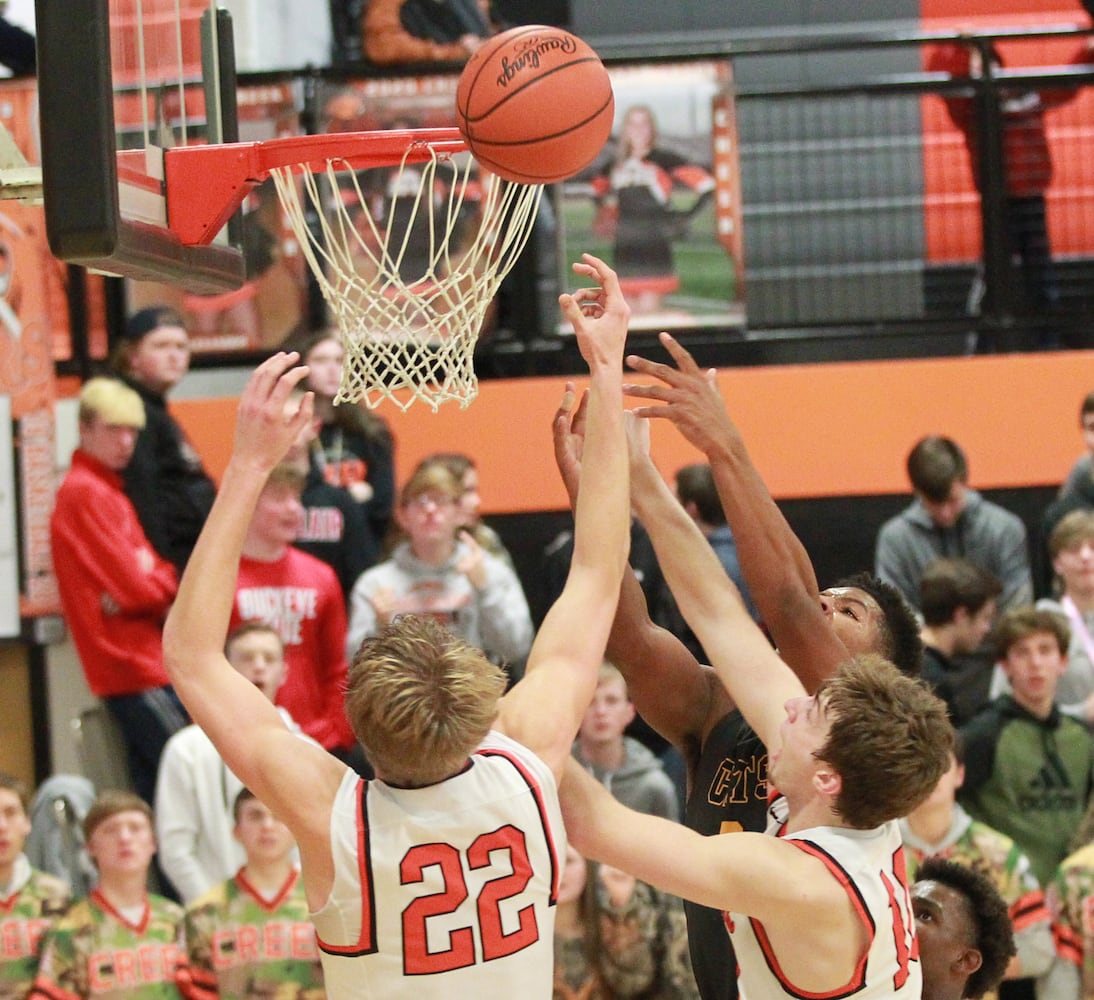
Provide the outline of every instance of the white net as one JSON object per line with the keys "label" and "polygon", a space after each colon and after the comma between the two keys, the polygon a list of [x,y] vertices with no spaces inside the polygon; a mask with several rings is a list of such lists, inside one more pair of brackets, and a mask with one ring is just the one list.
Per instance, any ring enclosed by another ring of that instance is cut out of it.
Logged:
{"label": "white net", "polygon": [[440,404],[453,399],[465,408],[478,391],[471,357],[485,316],[501,282],[516,261],[531,234],[543,187],[513,184],[479,172],[469,154],[448,158],[426,147],[428,158],[412,163],[407,153],[399,165],[358,171],[342,159],[328,159],[324,170],[298,164],[272,170],[280,201],[332,313],[346,352],[337,402],[362,402],[374,408],[386,397],[405,411],[417,398],[436,411]]}

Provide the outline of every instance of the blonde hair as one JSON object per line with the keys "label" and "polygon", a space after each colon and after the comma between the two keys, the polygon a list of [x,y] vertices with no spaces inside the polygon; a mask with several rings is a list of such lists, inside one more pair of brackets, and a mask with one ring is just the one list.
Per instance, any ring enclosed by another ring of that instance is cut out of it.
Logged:
{"label": "blonde hair", "polygon": [[146,420],[143,401],[137,392],[117,379],[105,377],[94,377],[84,384],[79,395],[79,422],[89,424],[96,416],[107,424],[143,428]]}
{"label": "blonde hair", "polygon": [[422,463],[417,467],[404,485],[400,495],[400,505],[404,507],[417,496],[429,492],[438,492],[457,502],[462,496],[464,491],[461,480],[443,463]]}
{"label": "blonde hair", "polygon": [[1049,535],[1048,546],[1050,556],[1053,560],[1063,551],[1076,547],[1085,541],[1094,541],[1094,511],[1087,509],[1076,509],[1065,515],[1053,528]]}
{"label": "blonde hair", "polygon": [[626,679],[617,667],[609,661],[604,660],[599,668],[597,682],[598,687],[609,682],[618,681],[622,683],[625,693],[629,699],[629,693]]}
{"label": "blonde hair", "polygon": [[357,737],[382,778],[396,785],[417,786],[433,784],[455,773],[486,734],[497,716],[498,701],[506,686],[505,672],[430,616],[405,615],[386,626],[379,634],[365,639],[351,662],[345,703],[347,716]]}
{"label": "blonde hair", "polygon": [[264,487],[279,486],[285,485],[293,488],[299,493],[303,491],[306,481],[306,474],[290,463],[282,462],[277,465],[271,470]]}

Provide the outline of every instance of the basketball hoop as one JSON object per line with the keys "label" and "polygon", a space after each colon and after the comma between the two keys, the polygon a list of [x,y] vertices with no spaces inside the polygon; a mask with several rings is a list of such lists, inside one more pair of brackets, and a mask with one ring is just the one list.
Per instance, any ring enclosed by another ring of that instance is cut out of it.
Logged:
{"label": "basketball hoop", "polygon": [[[418,398],[436,410],[442,401],[455,400],[464,408],[478,392],[471,356],[487,310],[504,278],[525,246],[535,219],[542,188],[511,184],[492,177],[480,180],[473,160],[466,155],[463,162],[432,152],[424,163],[409,164],[406,156],[387,178],[384,192],[365,190],[365,179],[344,160],[330,159],[320,174],[290,166],[271,171],[279,198],[341,334],[345,355],[338,401],[363,401],[372,408],[386,397],[404,409]],[[369,203],[386,202],[378,219]]]}
{"label": "basketball hoop", "polygon": [[273,178],[282,207],[330,309],[346,353],[336,402],[362,402],[374,409],[385,397],[405,411],[417,398],[435,410],[451,399],[466,407],[478,392],[471,357],[487,311],[501,283],[529,240],[541,200],[542,186],[517,184],[481,172],[455,129],[419,130],[313,136],[234,145],[181,147],[166,154],[170,225],[184,243],[210,239],[250,189],[267,176]]}

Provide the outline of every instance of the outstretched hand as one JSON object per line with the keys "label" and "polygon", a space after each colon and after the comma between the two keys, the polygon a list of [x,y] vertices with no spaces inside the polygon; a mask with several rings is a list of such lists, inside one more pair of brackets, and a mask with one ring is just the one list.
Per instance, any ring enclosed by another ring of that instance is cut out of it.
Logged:
{"label": "outstretched hand", "polygon": [[588,395],[586,390],[578,399],[573,381],[567,382],[564,395],[555,414],[552,427],[555,460],[572,505],[576,500],[580,478]]}
{"label": "outstretched hand", "polygon": [[633,398],[657,400],[666,405],[636,407],[632,412],[640,417],[672,420],[689,442],[708,454],[718,441],[734,431],[718,388],[714,369],[700,369],[691,354],[666,332],[658,338],[674,360],[676,368],[631,355],[626,358],[627,365],[635,371],[658,379],[662,385],[624,384],[624,394]]}
{"label": "outstretched hand", "polygon": [[616,272],[599,258],[587,253],[582,255],[582,260],[573,264],[574,272],[596,282],[596,286],[579,288],[574,292],[560,295],[559,300],[563,315],[573,326],[581,353],[591,370],[606,367],[621,366],[630,314],[630,310],[622,294]]}
{"label": "outstretched hand", "polygon": [[303,429],[313,418],[313,393],[307,392],[296,409],[287,405],[293,389],[305,379],[308,373],[307,366],[296,364],[300,356],[297,352],[278,352],[258,366],[243,390],[238,407],[232,457],[232,462],[243,464],[266,473],[282,460]]}

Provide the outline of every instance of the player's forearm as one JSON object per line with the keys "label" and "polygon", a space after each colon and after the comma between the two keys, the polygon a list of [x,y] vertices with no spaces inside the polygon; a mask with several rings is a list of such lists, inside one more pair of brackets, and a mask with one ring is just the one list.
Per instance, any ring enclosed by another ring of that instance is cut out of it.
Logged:
{"label": "player's forearm", "polygon": [[808,554],[774,501],[766,485],[755,468],[739,435],[734,432],[723,439],[719,448],[708,453],[715,484],[730,528],[733,532],[743,576],[747,582],[762,619],[771,626],[776,625],[785,612],[788,593],[807,594],[810,601],[815,600],[818,590],[815,574]]}
{"label": "player's forearm", "polygon": [[642,477],[634,495],[636,509],[652,540],[660,566],[684,616],[706,650],[721,683],[766,744],[772,738],[786,698],[801,694],[801,685],[774,651],[749,615],[733,582],[728,578],[711,546],[656,473],[647,471],[635,474]]}
{"label": "player's forearm", "polygon": [[734,586],[727,576],[713,549],[693,521],[674,498],[655,467],[647,460],[634,466],[633,505],[653,544],[657,558],[668,584],[688,622],[702,641],[699,631],[702,622],[721,614],[734,619],[747,615]]}
{"label": "player's forearm", "polygon": [[575,508],[574,550],[572,564],[602,574],[605,587],[617,593],[627,559],[630,534],[629,506],[630,502],[629,472],[622,406],[622,355],[613,369],[611,359],[600,362],[592,374],[581,476]]}
{"label": "player's forearm", "polygon": [[[164,628],[164,658],[169,675],[185,701],[185,691],[192,686],[215,683],[215,675],[220,672],[223,646],[229,625],[240,559],[248,525],[267,475],[264,470],[247,468],[230,462],[212,508],[188,563],[175,601]],[[221,670],[232,673],[225,661]]]}

